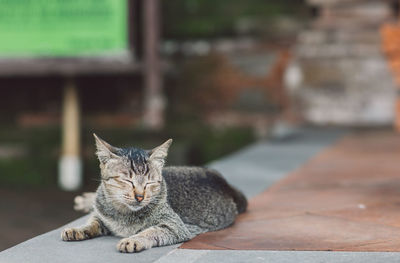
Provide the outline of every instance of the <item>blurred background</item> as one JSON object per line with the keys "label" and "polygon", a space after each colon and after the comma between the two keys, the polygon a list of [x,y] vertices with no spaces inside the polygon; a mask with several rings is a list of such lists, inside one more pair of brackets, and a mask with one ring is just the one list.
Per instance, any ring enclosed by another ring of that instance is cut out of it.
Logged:
{"label": "blurred background", "polygon": [[62,225],[81,215],[73,211],[73,196],[84,191],[94,191],[99,182],[99,170],[95,154],[93,132],[115,146],[134,146],[151,149],[169,138],[175,139],[168,158],[168,165],[203,165],[236,151],[258,140],[281,140],[295,135],[297,128],[303,125],[371,128],[400,127],[400,111],[396,101],[400,79],[400,30],[397,26],[400,2],[396,0],[122,0],[72,0],[68,1],[24,0],[0,0],[0,226],[0,250]]}

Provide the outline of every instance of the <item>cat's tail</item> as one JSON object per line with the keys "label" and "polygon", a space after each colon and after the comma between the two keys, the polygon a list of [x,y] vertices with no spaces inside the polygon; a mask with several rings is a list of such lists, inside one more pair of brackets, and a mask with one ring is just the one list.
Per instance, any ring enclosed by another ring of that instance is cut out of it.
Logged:
{"label": "cat's tail", "polygon": [[87,213],[88,213],[94,210],[93,209],[94,202],[96,198],[96,193],[94,192],[86,192],[79,196],[76,196],[74,200],[74,209],[77,211]]}
{"label": "cat's tail", "polygon": [[237,206],[238,214],[243,213],[246,211],[248,204],[247,199],[243,193],[237,189],[231,186],[233,191],[233,199]]}

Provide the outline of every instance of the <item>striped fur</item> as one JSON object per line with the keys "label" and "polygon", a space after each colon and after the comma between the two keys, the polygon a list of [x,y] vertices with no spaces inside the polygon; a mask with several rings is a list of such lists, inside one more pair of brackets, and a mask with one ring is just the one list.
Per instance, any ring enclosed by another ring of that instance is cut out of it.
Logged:
{"label": "striped fur", "polygon": [[85,211],[91,210],[92,216],[86,225],[79,228],[66,229],[62,233],[62,239],[66,241],[81,240],[109,234],[123,237],[117,245],[117,250],[126,253],[138,252],[156,246],[170,245],[188,240],[201,233],[225,228],[232,224],[238,214],[246,210],[247,202],[243,194],[231,187],[219,173],[213,170],[197,167],[163,167],[172,139],[150,151],[134,148],[123,149],[114,147],[95,136],[101,171],[102,181],[96,193],[87,193],[83,196],[76,198],[76,208]]}

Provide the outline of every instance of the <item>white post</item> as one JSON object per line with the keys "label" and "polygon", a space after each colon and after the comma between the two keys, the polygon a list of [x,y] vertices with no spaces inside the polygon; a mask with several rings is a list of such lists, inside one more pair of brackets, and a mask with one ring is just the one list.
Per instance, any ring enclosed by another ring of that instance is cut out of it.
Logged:
{"label": "white post", "polygon": [[79,189],[82,184],[82,162],[80,156],[80,113],[79,102],[76,84],[72,78],[67,80],[65,85],[63,101],[62,124],[62,154],[59,163],[59,170],[58,181],[59,185],[63,190],[72,191]]}
{"label": "white post", "polygon": [[163,127],[164,123],[164,116],[165,100],[162,93],[162,80],[159,57],[159,50],[160,26],[159,22],[160,18],[159,5],[159,0],[145,0],[143,3],[143,13],[144,35],[144,63],[145,67],[144,82],[145,89],[144,104],[144,111],[143,122],[144,126],[154,129],[159,129]]}

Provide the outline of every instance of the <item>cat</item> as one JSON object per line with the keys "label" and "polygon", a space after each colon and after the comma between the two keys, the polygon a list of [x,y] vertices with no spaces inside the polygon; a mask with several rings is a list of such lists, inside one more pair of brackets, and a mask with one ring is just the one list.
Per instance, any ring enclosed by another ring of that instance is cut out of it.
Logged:
{"label": "cat", "polygon": [[117,250],[124,253],[139,252],[152,247],[170,245],[189,240],[201,233],[223,229],[233,224],[238,214],[246,211],[247,201],[243,194],[228,184],[224,178],[216,171],[211,169],[198,167],[163,167],[172,139],[151,150],[144,150],[136,148],[119,148],[112,146],[94,134],[97,148],[96,153],[100,163],[101,181],[96,193],[87,193],[75,199],[76,204],[75,208],[87,212],[91,211],[91,215],[86,225],[75,228],[68,228],[62,231],[61,236],[62,240],[68,241],[84,240],[104,235],[112,235],[123,237],[117,244]]}

